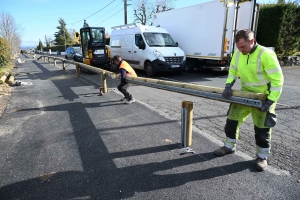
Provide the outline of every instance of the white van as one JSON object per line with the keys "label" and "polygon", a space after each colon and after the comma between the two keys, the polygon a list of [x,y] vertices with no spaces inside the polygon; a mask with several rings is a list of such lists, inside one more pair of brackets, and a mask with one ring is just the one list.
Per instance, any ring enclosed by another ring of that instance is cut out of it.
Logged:
{"label": "white van", "polygon": [[112,59],[116,55],[118,55],[128,62],[133,68],[138,69],[144,70],[148,76],[153,76],[157,72],[181,72],[184,68],[185,63],[186,59],[185,55],[182,49],[181,50],[166,30],[162,28],[153,26],[148,26],[132,24],[125,25],[112,27],[113,31],[112,29],[110,40],[110,55]]}

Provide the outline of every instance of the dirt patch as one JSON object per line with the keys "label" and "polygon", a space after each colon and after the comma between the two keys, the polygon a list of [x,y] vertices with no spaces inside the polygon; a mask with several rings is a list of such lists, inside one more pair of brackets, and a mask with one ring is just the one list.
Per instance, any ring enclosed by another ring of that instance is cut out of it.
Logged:
{"label": "dirt patch", "polygon": [[5,84],[1,84],[0,87],[0,118],[1,118],[3,114],[6,109],[10,99],[11,95],[11,91],[9,85]]}

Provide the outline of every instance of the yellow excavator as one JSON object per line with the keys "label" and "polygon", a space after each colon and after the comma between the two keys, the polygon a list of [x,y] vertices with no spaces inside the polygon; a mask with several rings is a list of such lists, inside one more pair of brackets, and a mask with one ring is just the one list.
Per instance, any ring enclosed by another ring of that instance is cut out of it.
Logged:
{"label": "yellow excavator", "polygon": [[84,27],[80,29],[80,35],[76,32],[76,38],[80,38],[80,41],[82,49],[83,63],[89,65],[97,67],[100,67],[105,66],[105,68],[109,68],[110,64],[110,49],[108,45],[106,45],[105,28],[103,27],[89,27],[85,21],[84,26]]}

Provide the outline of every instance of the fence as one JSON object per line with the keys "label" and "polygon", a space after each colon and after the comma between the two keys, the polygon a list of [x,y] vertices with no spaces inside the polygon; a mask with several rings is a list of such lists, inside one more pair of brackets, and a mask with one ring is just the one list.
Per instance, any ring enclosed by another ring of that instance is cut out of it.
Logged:
{"label": "fence", "polygon": [[[223,88],[204,86],[194,84],[177,82],[161,80],[146,78],[138,77],[126,77],[126,82],[152,87],[175,92],[185,94],[216,100],[231,103],[235,103],[258,108],[261,108],[264,102],[266,101],[267,95],[259,93],[248,92],[244,91],[234,90],[231,99],[226,99],[222,97]],[[103,93],[107,92],[106,78],[110,77],[115,80],[116,74],[112,72],[81,63],[64,59],[64,58],[55,57],[51,56],[40,56],[37,60],[42,59],[44,61],[50,62],[52,58],[56,66],[56,60],[61,60],[63,71],[66,67],[66,63],[72,64],[76,65],[76,73],[77,77],[80,77],[80,68],[83,68],[93,72],[101,74],[102,83],[103,89]],[[192,123],[191,124],[192,116],[192,102],[186,102],[182,106],[183,111],[182,112],[182,146],[185,147],[191,145]],[[192,152],[189,148],[186,152]]]}

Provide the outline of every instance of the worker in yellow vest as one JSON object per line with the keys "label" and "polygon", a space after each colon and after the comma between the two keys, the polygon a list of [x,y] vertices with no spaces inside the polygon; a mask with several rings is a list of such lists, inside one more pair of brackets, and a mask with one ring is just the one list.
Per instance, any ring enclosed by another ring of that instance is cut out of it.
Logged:
{"label": "worker in yellow vest", "polygon": [[134,103],[135,101],[135,100],[132,95],[128,92],[128,88],[133,84],[129,83],[126,83],[125,77],[126,78],[127,76],[136,77],[137,77],[137,75],[133,68],[125,61],[121,59],[123,58],[117,55],[113,57],[114,62],[118,67],[120,71],[117,75],[117,77],[121,79],[121,81],[117,88],[124,96],[125,97],[120,100],[128,104]]}
{"label": "worker in yellow vest", "polygon": [[257,43],[254,38],[254,33],[249,30],[239,30],[234,39],[238,50],[235,51],[231,61],[226,86],[222,94],[223,97],[229,99],[232,95],[232,87],[239,76],[242,88],[240,90],[258,93],[263,93],[267,95],[267,99],[261,109],[231,103],[225,127],[226,138],[224,142],[224,146],[214,151],[217,156],[223,156],[227,154],[234,153],[236,150],[236,144],[238,137],[240,125],[245,121],[247,117],[251,114],[253,119],[255,136],[257,150],[256,167],[260,171],[265,171],[268,165],[267,160],[269,156],[271,147],[271,128],[275,126],[276,122],[276,116],[275,111],[276,103],[280,97],[282,90],[284,79],[283,74],[275,53],[271,50],[258,44]]}

